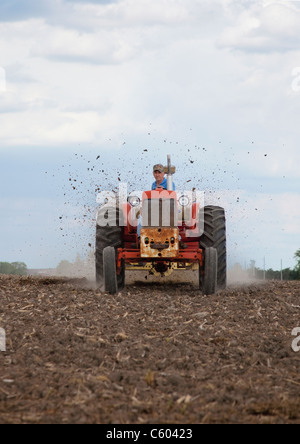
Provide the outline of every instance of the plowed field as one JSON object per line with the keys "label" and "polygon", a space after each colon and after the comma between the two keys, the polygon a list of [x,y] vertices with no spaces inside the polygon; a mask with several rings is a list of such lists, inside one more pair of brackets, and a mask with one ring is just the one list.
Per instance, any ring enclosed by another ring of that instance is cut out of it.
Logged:
{"label": "plowed field", "polygon": [[292,350],[293,329],[300,326],[300,282],[275,282],[228,289],[210,297],[202,296],[193,283],[133,281],[117,297],[102,293],[83,280],[0,276],[0,327],[6,332],[6,351],[0,351],[0,423],[263,423],[300,423],[300,353]]}

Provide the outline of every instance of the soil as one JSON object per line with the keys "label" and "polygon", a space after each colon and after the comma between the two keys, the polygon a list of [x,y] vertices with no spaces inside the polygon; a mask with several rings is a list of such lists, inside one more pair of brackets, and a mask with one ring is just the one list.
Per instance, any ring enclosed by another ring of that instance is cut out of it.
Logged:
{"label": "soil", "polygon": [[0,276],[0,327],[6,331],[6,352],[0,352],[0,423],[129,423],[185,424],[206,423],[300,423],[300,353],[292,350],[293,329],[300,326],[300,282],[272,282],[228,289],[210,297],[201,295],[193,282],[152,281],[132,281],[117,297],[102,293],[85,280]]}

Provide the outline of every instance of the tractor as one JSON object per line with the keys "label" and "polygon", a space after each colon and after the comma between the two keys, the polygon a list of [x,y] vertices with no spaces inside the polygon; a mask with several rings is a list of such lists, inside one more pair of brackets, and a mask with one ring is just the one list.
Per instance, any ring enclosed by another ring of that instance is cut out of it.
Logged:
{"label": "tractor", "polygon": [[205,296],[214,294],[220,289],[226,288],[227,272],[226,237],[226,223],[225,210],[220,207],[210,205],[206,206],[198,199],[194,192],[177,193],[173,188],[173,179],[176,169],[171,163],[171,158],[168,154],[168,163],[164,170],[167,175],[167,189],[159,189],[148,191],[144,191],[141,196],[130,195],[125,199],[116,199],[113,203],[106,201],[99,209],[97,214],[96,235],[96,280],[99,287],[110,294],[116,294],[125,287],[125,270],[144,270],[155,276],[167,276],[177,270],[197,270],[199,277],[199,288]]}

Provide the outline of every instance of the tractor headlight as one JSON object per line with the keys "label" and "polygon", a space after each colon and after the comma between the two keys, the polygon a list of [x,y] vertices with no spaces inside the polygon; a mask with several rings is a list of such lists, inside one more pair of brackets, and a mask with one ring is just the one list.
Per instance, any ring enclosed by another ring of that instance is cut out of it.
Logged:
{"label": "tractor headlight", "polygon": [[128,201],[132,207],[136,207],[140,205],[140,198],[137,196],[130,196],[129,198],[128,196]]}
{"label": "tractor headlight", "polygon": [[178,202],[180,206],[186,206],[190,204],[190,200],[188,196],[187,195],[183,195],[179,197]]}

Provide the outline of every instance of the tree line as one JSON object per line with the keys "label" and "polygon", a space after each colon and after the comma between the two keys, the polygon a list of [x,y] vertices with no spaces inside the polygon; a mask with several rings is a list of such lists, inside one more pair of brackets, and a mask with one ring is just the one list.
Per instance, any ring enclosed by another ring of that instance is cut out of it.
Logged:
{"label": "tree line", "polygon": [[294,269],[287,268],[282,270],[277,270],[269,269],[265,271],[259,268],[255,267],[254,272],[254,276],[256,279],[277,280],[291,281],[296,280],[300,280],[300,272],[299,272]]}
{"label": "tree line", "polygon": [[22,262],[15,262],[11,263],[5,262],[0,262],[0,274],[13,275],[19,275],[24,276],[28,274],[28,270],[26,264]]}
{"label": "tree line", "polygon": [[[300,249],[295,253],[295,257],[297,264],[294,269],[288,268],[281,270],[275,270],[271,269],[265,270],[255,267],[255,261],[251,261],[251,265],[248,271],[249,275],[257,279],[278,280],[300,280]],[[76,277],[81,276],[88,276],[93,274],[94,266],[94,253],[90,252],[85,260],[82,260],[79,254],[78,254],[74,263],[65,260],[60,262],[60,263],[56,269],[56,274],[60,276],[72,276]],[[5,262],[0,262],[0,274],[13,275],[19,275],[24,276],[28,274],[28,269],[26,264],[22,262],[15,262],[11,263]],[[243,269],[237,264],[241,271]]]}
{"label": "tree line", "polygon": [[251,265],[248,271],[251,277],[258,279],[275,280],[281,280],[287,281],[296,280],[300,280],[300,248],[295,254],[294,258],[297,260],[297,264],[294,269],[290,268],[286,268],[282,270],[275,270],[271,269],[265,270],[255,267],[255,261],[251,261]]}

